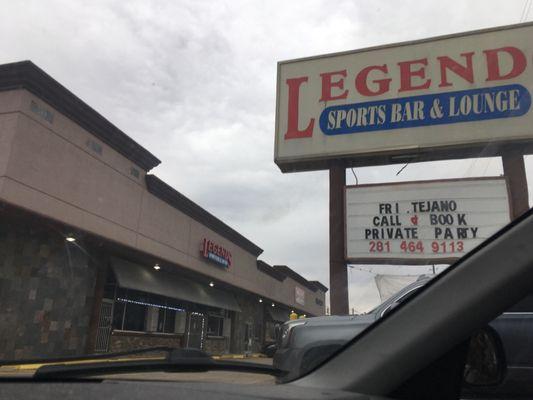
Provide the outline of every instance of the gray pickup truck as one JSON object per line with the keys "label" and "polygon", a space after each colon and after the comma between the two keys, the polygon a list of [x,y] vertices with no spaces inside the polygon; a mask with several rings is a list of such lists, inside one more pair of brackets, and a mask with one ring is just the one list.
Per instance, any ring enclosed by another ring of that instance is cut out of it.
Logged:
{"label": "gray pickup truck", "polygon": [[342,316],[326,316],[294,320],[284,323],[280,330],[277,340],[277,350],[274,355],[273,366],[285,373],[279,381],[288,381],[304,374],[328,358],[337,350],[378,319],[385,315],[396,306],[414,294],[431,279],[427,277],[423,277],[409,285],[366,314]]}
{"label": "gray pickup truck", "polygon": [[[274,367],[283,371],[283,375],[278,381],[284,382],[289,381],[308,372],[328,358],[367,327],[413,295],[432,278],[422,277],[404,288],[374,309],[365,314],[344,316],[324,316],[286,322],[280,329],[277,340],[277,348],[273,362]],[[500,336],[505,352],[509,380],[523,384],[533,385],[533,311],[533,295],[496,319],[490,324]]]}

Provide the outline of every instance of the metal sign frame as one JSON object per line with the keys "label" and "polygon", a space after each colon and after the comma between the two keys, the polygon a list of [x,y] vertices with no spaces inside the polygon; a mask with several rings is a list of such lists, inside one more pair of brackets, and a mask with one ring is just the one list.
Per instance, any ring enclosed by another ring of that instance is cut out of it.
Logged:
{"label": "metal sign frame", "polygon": [[397,258],[368,258],[364,257],[358,258],[349,258],[347,255],[347,221],[346,198],[346,189],[372,187],[395,186],[410,184],[419,184],[436,183],[453,182],[499,180],[504,180],[508,198],[507,198],[509,209],[509,219],[512,220],[513,213],[509,183],[507,177],[503,176],[494,176],[492,177],[468,178],[438,179],[434,180],[408,181],[373,184],[351,185],[345,186],[343,199],[344,205],[344,259],[349,264],[368,264],[415,265],[451,264],[458,260],[460,257],[424,258],[413,259]]}
{"label": "metal sign frame", "polygon": [[[309,61],[368,52],[378,50],[391,49],[477,35],[516,29],[533,26],[533,22],[527,22],[518,24],[509,25],[445,35],[422,39],[369,47],[360,49],[280,61],[277,66],[275,128],[275,139],[274,160],[282,172],[310,171],[328,169],[340,161],[347,167],[395,164],[408,161],[418,162],[477,157],[480,153],[484,157],[496,156],[518,150],[522,154],[533,154],[533,138],[517,138],[513,139],[499,138],[490,142],[488,146],[486,141],[478,142],[422,147],[415,145],[406,147],[401,149],[377,151],[354,155],[346,154],[320,156],[278,157],[280,142],[278,127],[280,119],[281,69],[282,65],[298,62]],[[419,127],[418,129],[431,128],[431,127]]]}

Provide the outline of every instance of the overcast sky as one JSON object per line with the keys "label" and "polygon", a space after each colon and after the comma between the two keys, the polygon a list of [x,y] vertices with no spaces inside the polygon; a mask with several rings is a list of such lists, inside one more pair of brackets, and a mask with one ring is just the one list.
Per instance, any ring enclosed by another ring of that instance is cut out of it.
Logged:
{"label": "overcast sky", "polygon": [[[152,172],[230,225],[265,250],[261,258],[271,264],[286,264],[311,280],[319,280],[328,286],[328,173],[323,171],[283,175],[273,162],[276,61],[515,23],[533,18],[533,10],[523,17],[526,0],[384,1],[161,1],[13,1],[3,0],[1,34],[0,63],[30,59],[163,161]],[[451,178],[500,174],[502,170],[500,159],[438,163],[433,167],[409,165],[399,176],[395,175],[400,166],[356,169],[359,183],[369,183],[430,178]],[[350,306],[362,312],[380,301],[371,274],[360,269],[389,273],[417,273],[430,271],[428,267],[403,268],[364,266],[350,269]],[[354,182],[352,171],[347,171],[348,184]],[[533,173],[528,159],[528,174]]]}

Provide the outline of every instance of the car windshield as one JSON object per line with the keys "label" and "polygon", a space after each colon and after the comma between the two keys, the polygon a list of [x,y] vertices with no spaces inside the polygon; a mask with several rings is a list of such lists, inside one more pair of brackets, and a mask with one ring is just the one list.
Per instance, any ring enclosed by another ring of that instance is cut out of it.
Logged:
{"label": "car windshield", "polygon": [[[528,178],[532,171],[533,16],[532,1],[412,1],[304,2],[185,1],[84,3],[54,1],[42,2],[10,2],[6,5],[0,68],[0,361],[40,362],[98,355],[99,360],[117,352],[124,360],[166,357],[168,349],[198,349],[219,361],[236,359],[275,367],[280,384],[308,373],[362,332],[417,294],[418,290],[530,208]],[[215,380],[242,382],[231,373],[212,372]],[[253,375],[242,383],[276,382]],[[177,374],[173,379],[204,379],[198,374]],[[153,355],[136,351],[155,347]],[[533,312],[527,304],[519,312]]]}

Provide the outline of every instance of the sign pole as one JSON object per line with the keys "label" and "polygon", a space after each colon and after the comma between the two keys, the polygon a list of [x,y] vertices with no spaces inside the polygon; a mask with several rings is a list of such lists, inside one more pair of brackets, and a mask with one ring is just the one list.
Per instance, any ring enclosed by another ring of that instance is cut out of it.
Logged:
{"label": "sign pole", "polygon": [[329,174],[330,187],[329,194],[329,217],[330,265],[330,297],[331,315],[349,315],[348,287],[348,274],[344,256],[345,235],[344,222],[345,224],[344,195],[344,188],[346,184],[346,175],[345,166],[341,163],[337,163],[329,168]]}
{"label": "sign pole", "polygon": [[526,176],[524,158],[522,154],[518,152],[507,152],[502,154],[502,161],[504,174],[508,181],[512,216],[513,220],[529,209],[527,180]]}

